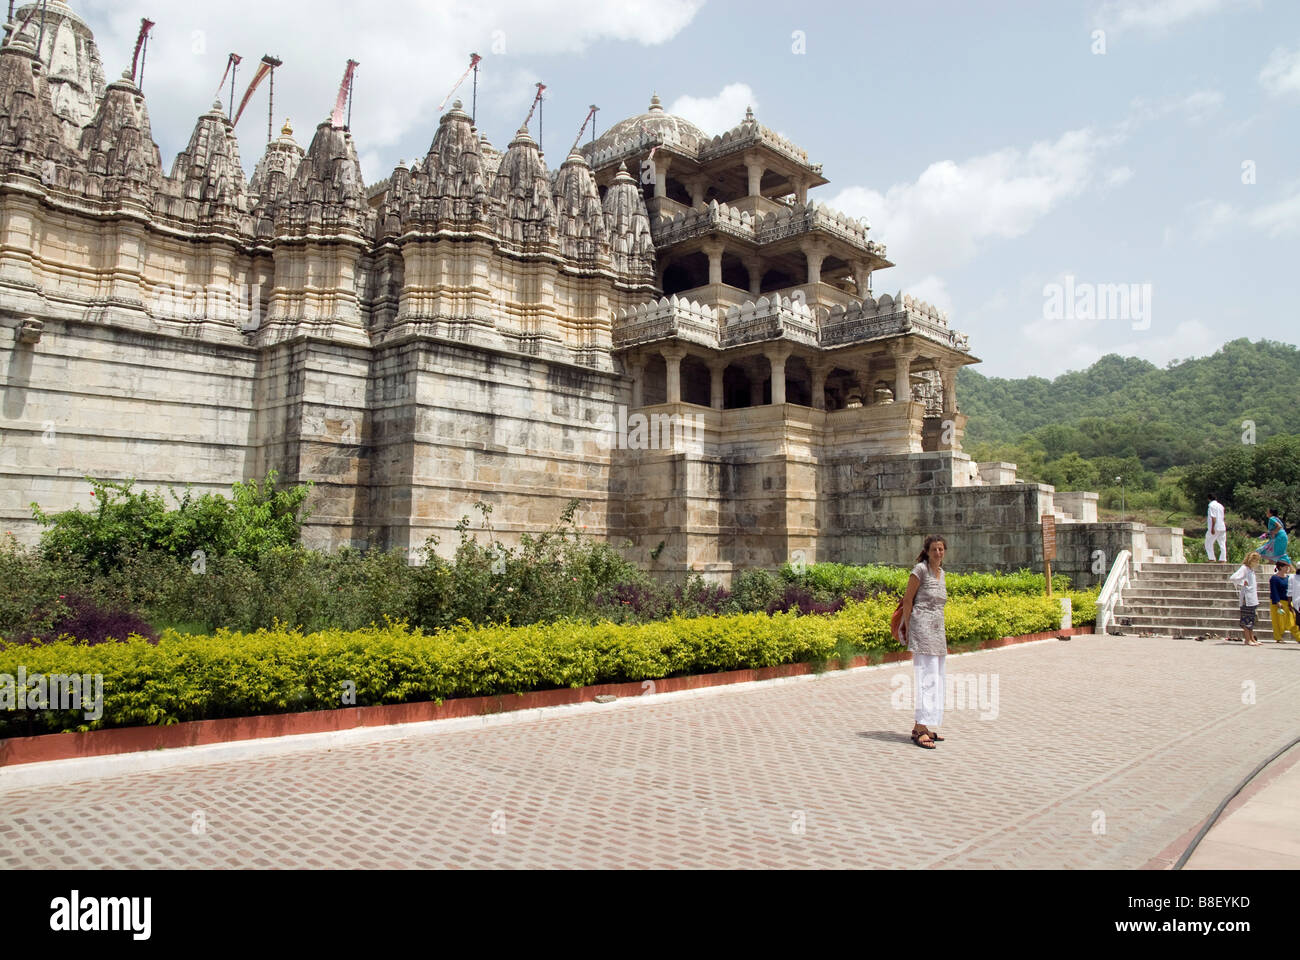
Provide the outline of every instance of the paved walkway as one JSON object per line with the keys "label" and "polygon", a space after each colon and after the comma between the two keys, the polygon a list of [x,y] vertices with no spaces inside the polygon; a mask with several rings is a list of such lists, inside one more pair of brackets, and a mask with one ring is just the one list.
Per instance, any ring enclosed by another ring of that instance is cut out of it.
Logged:
{"label": "paved walkway", "polygon": [[[1195,850],[1184,869],[1271,869],[1300,870],[1300,747],[1295,747],[1264,770],[1254,782],[1259,788],[1252,790],[1249,786],[1230,805]],[[1281,768],[1270,778],[1274,766]]]}
{"label": "paved walkway", "polygon": [[[900,707],[911,665],[837,673],[802,682],[735,687],[693,698],[659,697],[597,706],[563,716],[266,757],[206,763],[0,794],[0,867],[678,867],[1143,867],[1200,824],[1243,775],[1294,736],[1300,723],[1300,646],[1257,648],[1162,638],[1078,637],[948,658],[948,673],[972,684],[964,703],[950,707],[938,749],[924,752],[909,743],[910,709]],[[1227,847],[1204,851],[1231,858]]]}

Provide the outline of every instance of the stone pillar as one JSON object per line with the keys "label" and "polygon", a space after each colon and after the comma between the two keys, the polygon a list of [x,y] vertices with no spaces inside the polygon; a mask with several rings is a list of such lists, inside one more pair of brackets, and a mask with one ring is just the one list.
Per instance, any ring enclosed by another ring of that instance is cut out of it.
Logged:
{"label": "stone pillar", "polygon": [[643,406],[643,394],[645,362],[644,358],[638,357],[627,361],[627,370],[632,379],[631,406],[634,410]]}
{"label": "stone pillar", "polygon": [[692,197],[692,205],[693,209],[702,209],[706,206],[704,198],[707,190],[707,182],[705,178],[701,176],[696,176],[687,181],[686,185]]}
{"label": "stone pillar", "polygon": [[748,196],[752,197],[761,196],[761,181],[765,169],[760,160],[754,154],[746,154],[744,159],[748,175]]}
{"label": "stone pillar", "polygon": [[780,343],[767,348],[765,352],[771,366],[771,405],[785,405],[786,399],[785,364],[792,351],[792,345],[787,343]]}
{"label": "stone pillar", "polygon": [[894,348],[895,374],[894,401],[904,403],[911,402],[911,364],[917,355],[917,350],[910,348],[905,348],[900,345]]}
{"label": "stone pillar", "polygon": [[955,386],[957,367],[950,364],[945,364],[940,366],[941,381],[943,394],[943,402],[942,415],[944,420],[954,420],[957,410]]}
{"label": "stone pillar", "polygon": [[708,284],[713,285],[722,284],[722,258],[726,245],[720,240],[708,240],[701,244],[702,251],[707,255],[709,263],[709,277]]}
{"label": "stone pillar", "polygon": [[821,410],[826,410],[825,397],[825,386],[827,377],[831,369],[830,361],[819,360],[809,364],[811,373],[811,381],[812,403],[814,409]]}
{"label": "stone pillar", "polygon": [[709,365],[711,380],[711,409],[723,410],[725,403],[724,396],[724,373],[728,363],[722,359],[711,359]]}
{"label": "stone pillar", "polygon": [[666,197],[666,186],[667,174],[671,161],[671,155],[656,156],[653,162],[655,170],[656,179],[654,193],[654,198],[662,198]]}
{"label": "stone pillar", "polygon": [[667,391],[666,402],[672,404],[681,402],[681,384],[680,367],[681,361],[686,355],[686,349],[679,345],[672,345],[661,348],[660,352],[666,363],[666,385]]}
{"label": "stone pillar", "polygon": [[748,272],[749,280],[748,292],[756,300],[760,296],[763,271],[763,262],[761,258],[756,256],[747,256],[743,262]]}
{"label": "stone pillar", "polygon": [[854,279],[858,297],[865,299],[869,294],[871,271],[870,267],[866,261],[855,261],[852,266]]}
{"label": "stone pillar", "polygon": [[747,372],[750,376],[750,400],[751,406],[763,406],[763,380],[759,362],[755,358],[747,366]]}
{"label": "stone pillar", "polygon": [[820,271],[822,264],[826,256],[826,248],[824,242],[813,240],[807,240],[801,246],[807,262],[807,284],[821,283]]}
{"label": "stone pillar", "polygon": [[800,205],[807,205],[807,200],[808,182],[802,178],[796,178],[791,181],[795,189],[796,199]]}

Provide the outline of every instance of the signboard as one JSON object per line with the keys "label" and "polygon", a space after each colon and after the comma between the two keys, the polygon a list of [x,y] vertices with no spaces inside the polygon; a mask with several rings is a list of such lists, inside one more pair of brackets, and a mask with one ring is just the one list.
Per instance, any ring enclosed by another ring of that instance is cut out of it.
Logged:
{"label": "signboard", "polygon": [[1043,555],[1045,561],[1056,560],[1056,539],[1055,518],[1051,515],[1043,515],[1042,520],[1042,533]]}
{"label": "signboard", "polygon": [[1043,515],[1041,519],[1042,527],[1042,542],[1046,584],[1046,592],[1048,597],[1052,597],[1052,584],[1051,563],[1056,557],[1056,538],[1055,519],[1053,515]]}

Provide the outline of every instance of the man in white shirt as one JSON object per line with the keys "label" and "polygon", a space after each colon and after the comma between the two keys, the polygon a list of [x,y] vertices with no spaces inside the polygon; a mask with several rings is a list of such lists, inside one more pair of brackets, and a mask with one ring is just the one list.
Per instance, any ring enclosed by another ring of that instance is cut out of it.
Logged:
{"label": "man in white shirt", "polygon": [[1216,561],[1213,545],[1217,543],[1220,556],[1218,562],[1227,562],[1225,511],[1223,505],[1218,501],[1217,496],[1212,496],[1207,513],[1207,532],[1205,540],[1205,546],[1208,560]]}

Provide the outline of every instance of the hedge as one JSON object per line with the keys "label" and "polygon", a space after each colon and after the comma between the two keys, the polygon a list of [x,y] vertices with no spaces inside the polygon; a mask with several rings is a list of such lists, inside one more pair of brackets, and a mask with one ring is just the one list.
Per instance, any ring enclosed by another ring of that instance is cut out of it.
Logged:
{"label": "hedge", "polygon": [[[911,568],[876,564],[852,565],[833,563],[817,563],[798,569],[787,563],[781,568],[780,575],[786,581],[799,583],[814,589],[841,596],[849,594],[856,588],[870,592],[885,591],[900,595],[906,587]],[[1023,569],[1013,573],[960,573],[945,571],[946,588],[949,598],[993,594],[1044,595],[1046,587],[1046,575]],[[1059,593],[1069,590],[1071,583],[1067,576],[1056,574],[1052,577],[1054,590]]]}
{"label": "hedge", "polygon": [[[44,645],[0,644],[0,675],[50,673],[103,675],[103,717],[88,722],[81,711],[0,711],[0,737],[137,725],[168,725],[184,721],[444,699],[641,680],[799,662],[824,663],[838,657],[899,649],[887,630],[895,600],[879,597],[851,604],[835,616],[743,614],[720,617],[679,618],[634,625],[567,621],[518,627],[464,625],[426,635],[396,622],[357,631],[329,630],[307,634],[281,629],[199,636],[166,631],[156,645],[139,638],[90,646],[66,640]],[[1052,630],[1060,625],[1060,603],[1044,597],[990,595],[948,602],[946,618],[950,646],[957,648],[994,638]],[[1087,623],[1089,595],[1075,593],[1075,624]],[[354,683],[356,699],[345,704],[343,690]]]}

